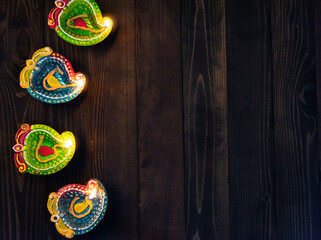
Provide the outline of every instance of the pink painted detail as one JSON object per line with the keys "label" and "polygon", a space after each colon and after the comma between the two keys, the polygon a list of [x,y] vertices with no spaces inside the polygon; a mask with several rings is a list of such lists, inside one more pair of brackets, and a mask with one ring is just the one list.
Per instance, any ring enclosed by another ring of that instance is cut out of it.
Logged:
{"label": "pink painted detail", "polygon": [[66,70],[69,77],[70,78],[75,74],[70,62],[65,58],[61,55],[59,53],[53,52],[50,56],[55,59],[60,61],[63,65],[64,64]]}
{"label": "pink painted detail", "polygon": [[22,151],[23,147],[21,144],[16,144],[13,148],[14,151],[17,152],[17,153]]}
{"label": "pink painted detail", "polygon": [[[58,20],[59,16],[63,9],[56,6],[50,11],[48,18],[48,24],[50,28],[59,30],[58,25]],[[59,2],[64,2],[64,6],[67,6],[69,2],[69,0],[62,0]],[[62,3],[61,7],[63,5]]]}
{"label": "pink painted detail", "polygon": [[21,173],[22,173],[26,172],[28,167],[25,162],[23,157],[23,153],[21,152],[17,153],[15,153],[15,155],[14,159],[16,167],[18,168]]}
{"label": "pink painted detail", "polygon": [[24,145],[24,141],[26,137],[29,133],[31,130],[29,125],[27,124],[23,124],[16,134],[15,138],[18,143],[22,145]]}
{"label": "pink painted detail", "polygon": [[74,191],[81,192],[79,193],[83,192],[87,192],[88,191],[88,187],[84,185],[76,184],[71,184],[67,185],[57,191],[58,198],[59,198],[65,195],[66,193],[67,192],[71,190]]}
{"label": "pink painted detail", "polygon": [[42,154],[40,155],[44,157],[50,155],[54,153],[53,149],[49,148],[51,147],[45,146],[41,146],[39,149],[39,153]]}
{"label": "pink painted detail", "polygon": [[75,26],[83,27],[87,28],[87,25],[85,21],[81,18],[78,18],[73,21]]}

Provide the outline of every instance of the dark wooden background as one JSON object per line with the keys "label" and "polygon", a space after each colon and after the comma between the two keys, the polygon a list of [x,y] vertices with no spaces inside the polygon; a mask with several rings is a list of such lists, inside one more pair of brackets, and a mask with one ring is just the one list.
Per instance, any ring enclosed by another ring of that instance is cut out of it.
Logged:
{"label": "dark wooden background", "polygon": [[[98,178],[106,186],[110,199],[108,209],[103,221],[91,233],[75,238],[100,240],[111,239],[176,240],[180,239],[249,240],[301,240],[321,239],[321,200],[320,196],[321,148],[317,146],[321,139],[318,129],[321,125],[321,94],[321,62],[321,0],[97,0],[104,15],[112,15],[117,21],[117,30],[103,42],[93,47],[78,47],[63,41],[47,25],[47,14],[54,5],[54,0],[1,0],[0,7],[0,240],[25,240],[62,239],[51,222],[46,206],[47,198],[50,193],[69,183],[85,183],[92,177]],[[48,45],[69,59],[76,71],[85,73],[89,81],[86,92],[71,102],[59,105],[50,105],[37,101],[19,86],[19,73],[35,50]],[[12,148],[15,133],[22,123],[45,123],[60,132],[71,130],[77,138],[77,149],[73,160],[60,172],[46,177],[20,174],[14,165]]]}

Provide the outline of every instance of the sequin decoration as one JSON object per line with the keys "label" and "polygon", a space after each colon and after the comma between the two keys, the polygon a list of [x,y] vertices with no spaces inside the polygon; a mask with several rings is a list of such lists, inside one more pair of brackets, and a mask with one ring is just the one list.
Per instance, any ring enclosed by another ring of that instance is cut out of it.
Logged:
{"label": "sequin decoration", "polygon": [[62,188],[57,192],[51,193],[48,198],[47,207],[51,215],[50,220],[55,223],[56,228],[59,233],[68,238],[71,238],[75,235],[81,235],[93,230],[102,219],[106,211],[108,200],[107,192],[101,182],[96,179],[90,179],[86,186],[77,184],[71,184]]}
{"label": "sequin decoration", "polygon": [[50,28],[54,29],[60,37],[66,41],[76,45],[83,46],[88,46],[96,44],[104,40],[110,33],[112,29],[113,25],[113,21],[108,17],[102,17],[102,15],[98,5],[94,0],[56,0],[55,3],[56,7],[51,10],[48,17],[48,24]]}
{"label": "sequin decoration", "polygon": [[49,126],[39,124],[33,125],[23,124],[16,134],[15,139],[17,144],[13,146],[14,153],[14,160],[19,172],[23,173],[28,172],[37,175],[47,175],[55,173],[65,167],[72,158],[74,154],[76,145],[74,135],[68,131],[62,133],[61,135]]}
{"label": "sequin decoration", "polygon": [[67,102],[78,96],[82,91],[86,82],[85,76],[81,73],[75,73],[70,63],[66,58],[59,54],[54,52],[49,46],[44,48],[40,49],[34,53],[32,59],[26,60],[26,67],[20,72],[20,86],[27,89],[30,94],[37,99],[43,102],[54,104]]}

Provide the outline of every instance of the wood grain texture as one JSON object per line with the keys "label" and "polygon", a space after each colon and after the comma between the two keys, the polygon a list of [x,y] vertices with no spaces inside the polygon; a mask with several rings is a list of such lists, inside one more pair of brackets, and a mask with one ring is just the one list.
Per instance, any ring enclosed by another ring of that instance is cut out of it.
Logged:
{"label": "wood grain texture", "polygon": [[[43,25],[42,20],[42,12],[43,6],[42,2],[36,1],[22,1],[18,0],[8,1],[6,0],[1,2],[0,7],[0,74],[1,78],[0,91],[0,175],[1,182],[0,199],[1,224],[0,225],[0,239],[35,239],[34,235],[39,239],[45,239],[46,234],[47,224],[38,220],[45,218],[43,209],[38,207],[45,201],[40,193],[45,191],[45,187],[42,182],[40,177],[27,175],[18,174],[13,159],[13,152],[11,148],[15,141],[14,137],[16,132],[22,123],[37,120],[42,121],[45,117],[43,110],[42,104],[31,100],[27,97],[28,93],[19,86],[19,75],[27,57],[42,44]],[[38,112],[33,110],[38,108]]]}
{"label": "wood grain texture", "polygon": [[231,227],[231,239],[255,240],[260,239],[275,239],[274,231],[276,222],[275,213],[273,170],[274,166],[273,147],[273,131],[271,65],[271,41],[270,28],[269,1],[256,1],[248,0],[240,2],[235,0],[226,0],[227,34],[228,104],[228,130],[230,169],[230,189],[231,207],[230,211]]}
{"label": "wood grain texture", "polygon": [[229,211],[230,207],[229,196],[229,182],[227,136],[227,85],[225,14],[225,0],[213,1],[199,0],[201,1],[182,1],[182,49],[184,96],[184,120],[185,146],[186,220],[186,239],[230,239],[230,226]]}
{"label": "wood grain texture", "polygon": [[315,85],[315,58],[314,35],[313,1],[298,0],[290,1],[284,1],[272,0],[271,9],[273,50],[273,87],[274,119],[275,167],[276,171],[275,178],[277,183],[275,187],[277,206],[277,234],[279,239],[299,240],[304,239],[320,239],[320,198],[317,154],[317,131]]}
{"label": "wood grain texture", "polygon": [[[198,240],[300,240],[321,238],[320,175],[321,157],[320,138],[321,120],[321,2],[317,0],[242,0],[124,0],[120,1],[96,0],[104,15],[112,15],[118,24],[116,30],[102,43],[89,47],[78,47],[65,42],[47,26],[47,14],[54,5],[54,0],[1,0],[0,8],[0,240],[25,240],[62,239],[51,222],[46,206],[48,195],[69,183],[86,183],[92,176],[102,181],[109,194],[109,207],[104,219],[94,231],[76,238],[96,240],[110,239],[177,240],[185,239]],[[89,81],[84,93],[70,103],[51,106],[38,101],[19,86],[19,75],[26,62],[38,48],[49,46],[69,59],[76,71],[84,73]],[[19,173],[14,165],[12,148],[16,131],[22,123],[50,125],[59,132],[70,130],[76,135],[77,148],[74,158],[61,172],[45,177]]]}
{"label": "wood grain texture", "polygon": [[147,240],[154,239],[184,239],[184,182],[182,100],[180,34],[180,0],[161,0],[157,1],[139,0],[136,2],[137,16],[137,61],[138,137],[140,192],[140,223],[141,239]]}
{"label": "wood grain texture", "polygon": [[[321,133],[320,135],[321,127],[321,1],[315,0],[314,3],[314,18],[315,42],[316,74],[316,91],[317,113],[317,129],[318,133],[317,146],[318,151],[317,154],[317,165],[315,166],[317,170],[316,179],[316,180],[320,186],[321,163],[321,148],[319,147],[321,143]],[[312,94],[311,93],[312,100],[314,95]]]}

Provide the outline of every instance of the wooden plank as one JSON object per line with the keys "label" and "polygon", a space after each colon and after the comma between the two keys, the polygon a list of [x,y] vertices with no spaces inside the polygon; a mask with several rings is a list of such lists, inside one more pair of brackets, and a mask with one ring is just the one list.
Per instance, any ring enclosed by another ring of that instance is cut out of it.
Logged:
{"label": "wooden plank", "polygon": [[[317,154],[316,172],[317,182],[320,186],[321,162],[321,148],[319,147],[321,143],[321,2],[316,0],[314,2],[314,18],[315,42],[316,74],[316,87],[317,121],[317,129],[318,133],[317,146],[318,151]],[[311,93],[307,95],[307,97],[313,100],[313,97],[315,97],[313,90]]]}
{"label": "wooden plank", "polygon": [[271,45],[269,1],[258,1],[246,0],[241,2],[236,0],[226,0],[227,33],[228,95],[228,130],[230,167],[231,239],[275,239],[275,215],[274,186],[273,178],[274,174],[273,145],[273,121],[272,98],[271,69]]}
{"label": "wooden plank", "polygon": [[41,181],[41,177],[20,174],[16,168],[13,159],[13,152],[11,148],[15,143],[14,137],[21,124],[25,122],[31,122],[36,119],[43,120],[45,116],[41,102],[32,101],[26,90],[20,88],[19,81],[19,74],[25,64],[25,60],[42,44],[43,27],[42,18],[42,12],[43,6],[42,2],[29,0],[28,3],[20,0],[3,0],[0,5],[0,73],[1,77],[0,92],[0,175],[1,182],[0,193],[0,210],[1,214],[0,227],[0,239],[45,239],[46,233],[46,223],[47,217],[40,206],[46,201],[40,193],[45,191],[45,187]]}
{"label": "wooden plank", "polygon": [[214,1],[203,0],[201,1],[182,1],[182,43],[184,94],[184,109],[185,153],[186,209],[187,239],[214,239],[225,240],[230,239],[229,198],[229,180],[227,134],[227,81],[225,15],[225,0]]}
{"label": "wooden plank", "polygon": [[273,84],[275,143],[276,193],[277,207],[277,234],[280,239],[320,239],[320,195],[318,171],[319,167],[316,154],[317,144],[317,118],[315,90],[315,63],[313,1],[298,0],[288,1],[273,0],[271,7],[273,50]]}
{"label": "wooden plank", "polygon": [[[50,107],[50,116],[48,120],[58,128],[67,128],[74,132],[79,144],[75,157],[65,171],[60,173],[58,182],[55,175],[47,181],[51,191],[69,183],[75,182],[84,183],[93,177],[102,181],[109,193],[109,206],[103,221],[92,231],[85,236],[89,239],[139,239],[138,171],[137,146],[136,90],[135,51],[135,20],[134,1],[130,0],[124,1],[98,1],[103,16],[112,15],[116,20],[116,24],[120,27],[114,33],[101,43],[90,47],[80,47],[72,45],[64,41],[52,30],[48,28],[45,34],[45,43],[52,47],[70,60],[76,71],[84,72],[88,79],[88,85],[85,94],[72,102],[57,106]],[[58,238],[54,226],[50,226],[48,234],[53,240]],[[54,5],[53,1],[46,0],[44,14],[49,12]]]}
{"label": "wooden plank", "polygon": [[178,0],[164,0],[156,1],[140,0],[136,2],[137,16],[137,60],[138,138],[140,189],[140,219],[141,239],[184,239],[184,178],[183,155],[182,93],[181,70],[180,29],[180,5]]}

